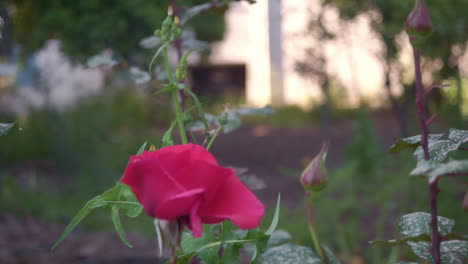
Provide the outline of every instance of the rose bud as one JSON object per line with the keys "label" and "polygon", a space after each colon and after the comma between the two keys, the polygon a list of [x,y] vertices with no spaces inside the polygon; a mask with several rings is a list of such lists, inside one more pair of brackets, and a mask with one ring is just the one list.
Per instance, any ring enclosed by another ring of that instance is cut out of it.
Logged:
{"label": "rose bud", "polygon": [[408,34],[411,38],[426,37],[431,33],[432,29],[432,24],[427,7],[425,5],[424,0],[416,0],[415,5],[406,20],[405,25],[405,29]]}
{"label": "rose bud", "polygon": [[213,155],[200,145],[185,144],[165,147],[151,152],[146,150],[140,155],[131,156],[130,161],[121,180],[125,184],[130,186],[148,215],[155,218],[165,220],[182,220],[192,232],[194,237],[202,237],[203,224],[213,224],[228,220],[242,229],[251,229],[259,226],[264,214],[264,206],[252,192],[241,182],[232,169],[220,166]]}
{"label": "rose bud", "polygon": [[302,173],[301,178],[301,183],[306,191],[320,191],[326,187],[328,180],[327,174],[327,170],[325,166],[326,157],[329,145],[329,141],[324,142],[320,151],[309,164]]}

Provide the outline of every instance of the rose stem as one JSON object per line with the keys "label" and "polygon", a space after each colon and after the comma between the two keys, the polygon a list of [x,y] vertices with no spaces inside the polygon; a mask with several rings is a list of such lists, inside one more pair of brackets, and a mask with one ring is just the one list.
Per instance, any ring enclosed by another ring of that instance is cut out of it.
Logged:
{"label": "rose stem", "polygon": [[[178,38],[174,40],[174,45],[176,50],[177,56],[177,62],[178,60],[179,62],[183,55],[183,51],[182,46],[183,39],[179,36]],[[178,89],[177,91],[179,104],[182,112],[185,112],[185,109],[186,95],[183,90]],[[181,18],[180,17],[180,11],[176,4],[176,0],[170,0],[170,3],[173,8],[174,16]],[[185,130],[188,137],[188,141],[192,141],[196,143],[196,140],[194,136],[191,131],[187,128]],[[180,81],[182,82],[180,83],[185,83],[185,79]]]}
{"label": "rose stem", "polygon": [[[177,89],[174,89],[172,94],[173,98],[174,107],[175,107],[176,118],[182,143],[183,144],[187,144],[188,142],[182,115],[182,111],[180,103]],[[164,49],[164,56],[166,69],[170,83],[174,85],[174,79],[172,74],[172,70],[170,66],[168,53],[168,49],[167,45]]]}
{"label": "rose stem", "polygon": [[177,219],[177,235],[176,242],[172,250],[172,259],[171,264],[177,264],[177,250],[180,246],[182,233],[183,233],[184,224],[182,220],[181,219]]}
{"label": "rose stem", "polygon": [[[324,256],[321,248],[319,242],[318,238],[316,234],[313,222],[313,215],[311,201],[308,199],[306,199],[307,208],[306,206],[307,214],[307,218],[309,230],[316,252],[317,252],[322,260],[324,260]],[[308,193],[306,193],[306,197],[308,197],[311,195]]]}
{"label": "rose stem", "polygon": [[[415,69],[416,93],[416,103],[418,112],[421,135],[421,147],[422,145],[425,160],[429,160],[430,156],[428,146],[428,133],[429,135],[426,119],[426,96],[422,82],[421,65],[420,59],[421,57],[419,51],[413,44],[413,54]],[[439,192],[438,185],[438,180],[436,180],[430,184],[429,194],[431,213],[431,220],[430,225],[432,229],[431,240],[432,244],[431,253],[434,260],[435,264],[441,264],[440,248],[441,238],[438,228],[437,215],[438,217],[437,198]]]}
{"label": "rose stem", "polygon": [[213,143],[220,131],[222,127],[220,124],[216,130],[212,136],[211,134],[209,141],[207,145],[206,150],[209,150]]}

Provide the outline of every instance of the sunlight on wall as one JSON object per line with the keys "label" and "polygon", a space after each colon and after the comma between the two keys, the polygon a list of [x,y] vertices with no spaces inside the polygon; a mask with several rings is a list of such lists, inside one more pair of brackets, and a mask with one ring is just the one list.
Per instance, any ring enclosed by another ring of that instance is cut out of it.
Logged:
{"label": "sunlight on wall", "polygon": [[[369,14],[361,15],[352,21],[344,22],[339,20],[339,15],[336,9],[328,7],[324,8],[316,1],[281,0],[281,14],[269,14],[268,1],[259,1],[253,5],[242,2],[233,4],[226,16],[227,22],[227,30],[224,41],[214,44],[211,61],[216,64],[237,63],[245,64],[247,69],[246,94],[248,104],[259,106],[272,103],[272,88],[276,85],[274,70],[282,70],[283,80],[283,102],[288,105],[295,104],[306,108],[322,103],[323,95],[318,83],[313,76],[301,76],[295,69],[296,63],[300,60],[306,58],[306,50],[311,47],[321,49],[326,59],[326,70],[332,82],[342,87],[342,91],[338,93],[344,107],[357,107],[363,100],[372,106],[381,106],[387,102],[387,93],[384,87],[385,73],[385,66],[382,62],[385,50],[382,42],[377,33],[372,32],[370,17],[377,14]],[[413,77],[411,49],[406,36],[403,32],[397,37],[396,41],[400,47],[399,59],[402,64],[403,76],[399,81],[398,68],[390,68],[392,94],[398,95],[402,93],[401,81],[408,83]],[[274,30],[269,32],[268,15],[282,18],[282,40],[282,66],[270,71],[271,58],[269,40],[269,34],[275,34]],[[324,14],[325,27],[337,35],[335,39],[320,42],[306,31],[311,17],[316,17],[320,13]],[[468,66],[459,68],[466,70]]]}

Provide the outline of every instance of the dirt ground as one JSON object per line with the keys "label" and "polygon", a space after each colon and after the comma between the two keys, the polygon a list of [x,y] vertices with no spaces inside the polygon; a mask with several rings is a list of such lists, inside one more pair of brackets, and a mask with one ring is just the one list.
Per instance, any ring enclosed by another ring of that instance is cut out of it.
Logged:
{"label": "dirt ground", "polygon": [[[267,188],[257,191],[260,199],[266,203],[268,207],[273,205],[280,191],[282,195],[283,206],[294,207],[302,197],[303,193],[297,178],[291,175],[285,175],[283,168],[293,168],[300,169],[305,160],[311,157],[320,150],[322,139],[327,138],[331,140],[331,147],[329,151],[329,166],[337,166],[344,161],[343,149],[352,136],[353,130],[353,123],[348,120],[342,120],[333,124],[325,137],[322,129],[317,126],[313,127],[280,129],[264,125],[252,126],[245,126],[230,134],[220,136],[213,146],[212,151],[222,165],[226,166],[247,167],[250,173],[254,174],[266,183]],[[132,233],[128,234],[135,248],[129,249],[112,233],[90,232],[76,231],[54,252],[49,251],[51,245],[63,230],[65,226],[55,224],[43,223],[32,218],[19,219],[0,211],[0,264],[41,264],[68,263],[79,264],[136,263],[158,263],[156,256],[156,243]],[[379,114],[374,117],[375,129],[378,135],[384,135],[380,140],[382,144],[389,146],[398,137],[398,128],[392,117],[388,114]]]}

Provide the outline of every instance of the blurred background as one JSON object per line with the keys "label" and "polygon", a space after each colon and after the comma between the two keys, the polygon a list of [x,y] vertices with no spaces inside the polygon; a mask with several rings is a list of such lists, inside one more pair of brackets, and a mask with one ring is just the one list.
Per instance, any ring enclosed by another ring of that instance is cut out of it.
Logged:
{"label": "blurred background", "polygon": [[[394,238],[397,218],[403,214],[416,211],[428,211],[428,189],[425,179],[407,177],[415,163],[410,152],[395,156],[388,153],[389,148],[398,138],[418,134],[414,103],[414,80],[411,49],[403,25],[414,1],[267,0],[252,5],[243,1],[209,9],[186,23],[183,38],[184,49],[200,50],[190,57],[188,84],[200,96],[206,112],[220,114],[228,102],[231,107],[272,105],[276,112],[273,116],[243,118],[242,128],[220,136],[211,149],[222,165],[248,168],[248,174],[267,186],[255,192],[272,212],[279,191],[282,195],[282,208],[279,228],[289,231],[297,243],[312,245],[307,231],[303,191],[299,183],[300,172],[319,150],[324,139],[331,139],[328,163],[330,171],[329,186],[314,206],[319,238],[334,250],[345,264],[395,263],[397,259],[412,260],[414,256],[404,247],[392,249],[369,245],[368,240]],[[0,263],[147,263],[155,263],[156,243],[151,219],[144,216],[123,221],[135,249],[126,249],[114,233],[109,214],[106,210],[94,211],[56,251],[50,253],[49,248],[75,213],[86,201],[110,187],[120,178],[130,155],[145,141],[159,146],[163,134],[174,118],[168,98],[163,94],[153,95],[162,85],[166,76],[160,67],[155,66],[154,79],[149,82],[145,70],[159,44],[152,34],[165,17],[169,1],[117,0],[99,1],[29,0],[1,0],[0,5],[1,28],[0,51],[0,123],[16,122],[15,128],[0,139]],[[423,48],[423,80],[425,84],[446,83],[451,87],[435,90],[430,99],[429,111],[438,114],[430,132],[440,132],[452,127],[468,130],[468,0],[427,0],[433,22],[434,31]],[[468,217],[461,206],[466,186],[461,178],[441,180],[440,215],[456,219],[458,232],[468,232]],[[177,0],[178,12],[194,11],[186,7],[206,3],[202,0]],[[89,67],[104,57],[111,66]],[[458,154],[457,158],[468,158],[467,152]]]}

